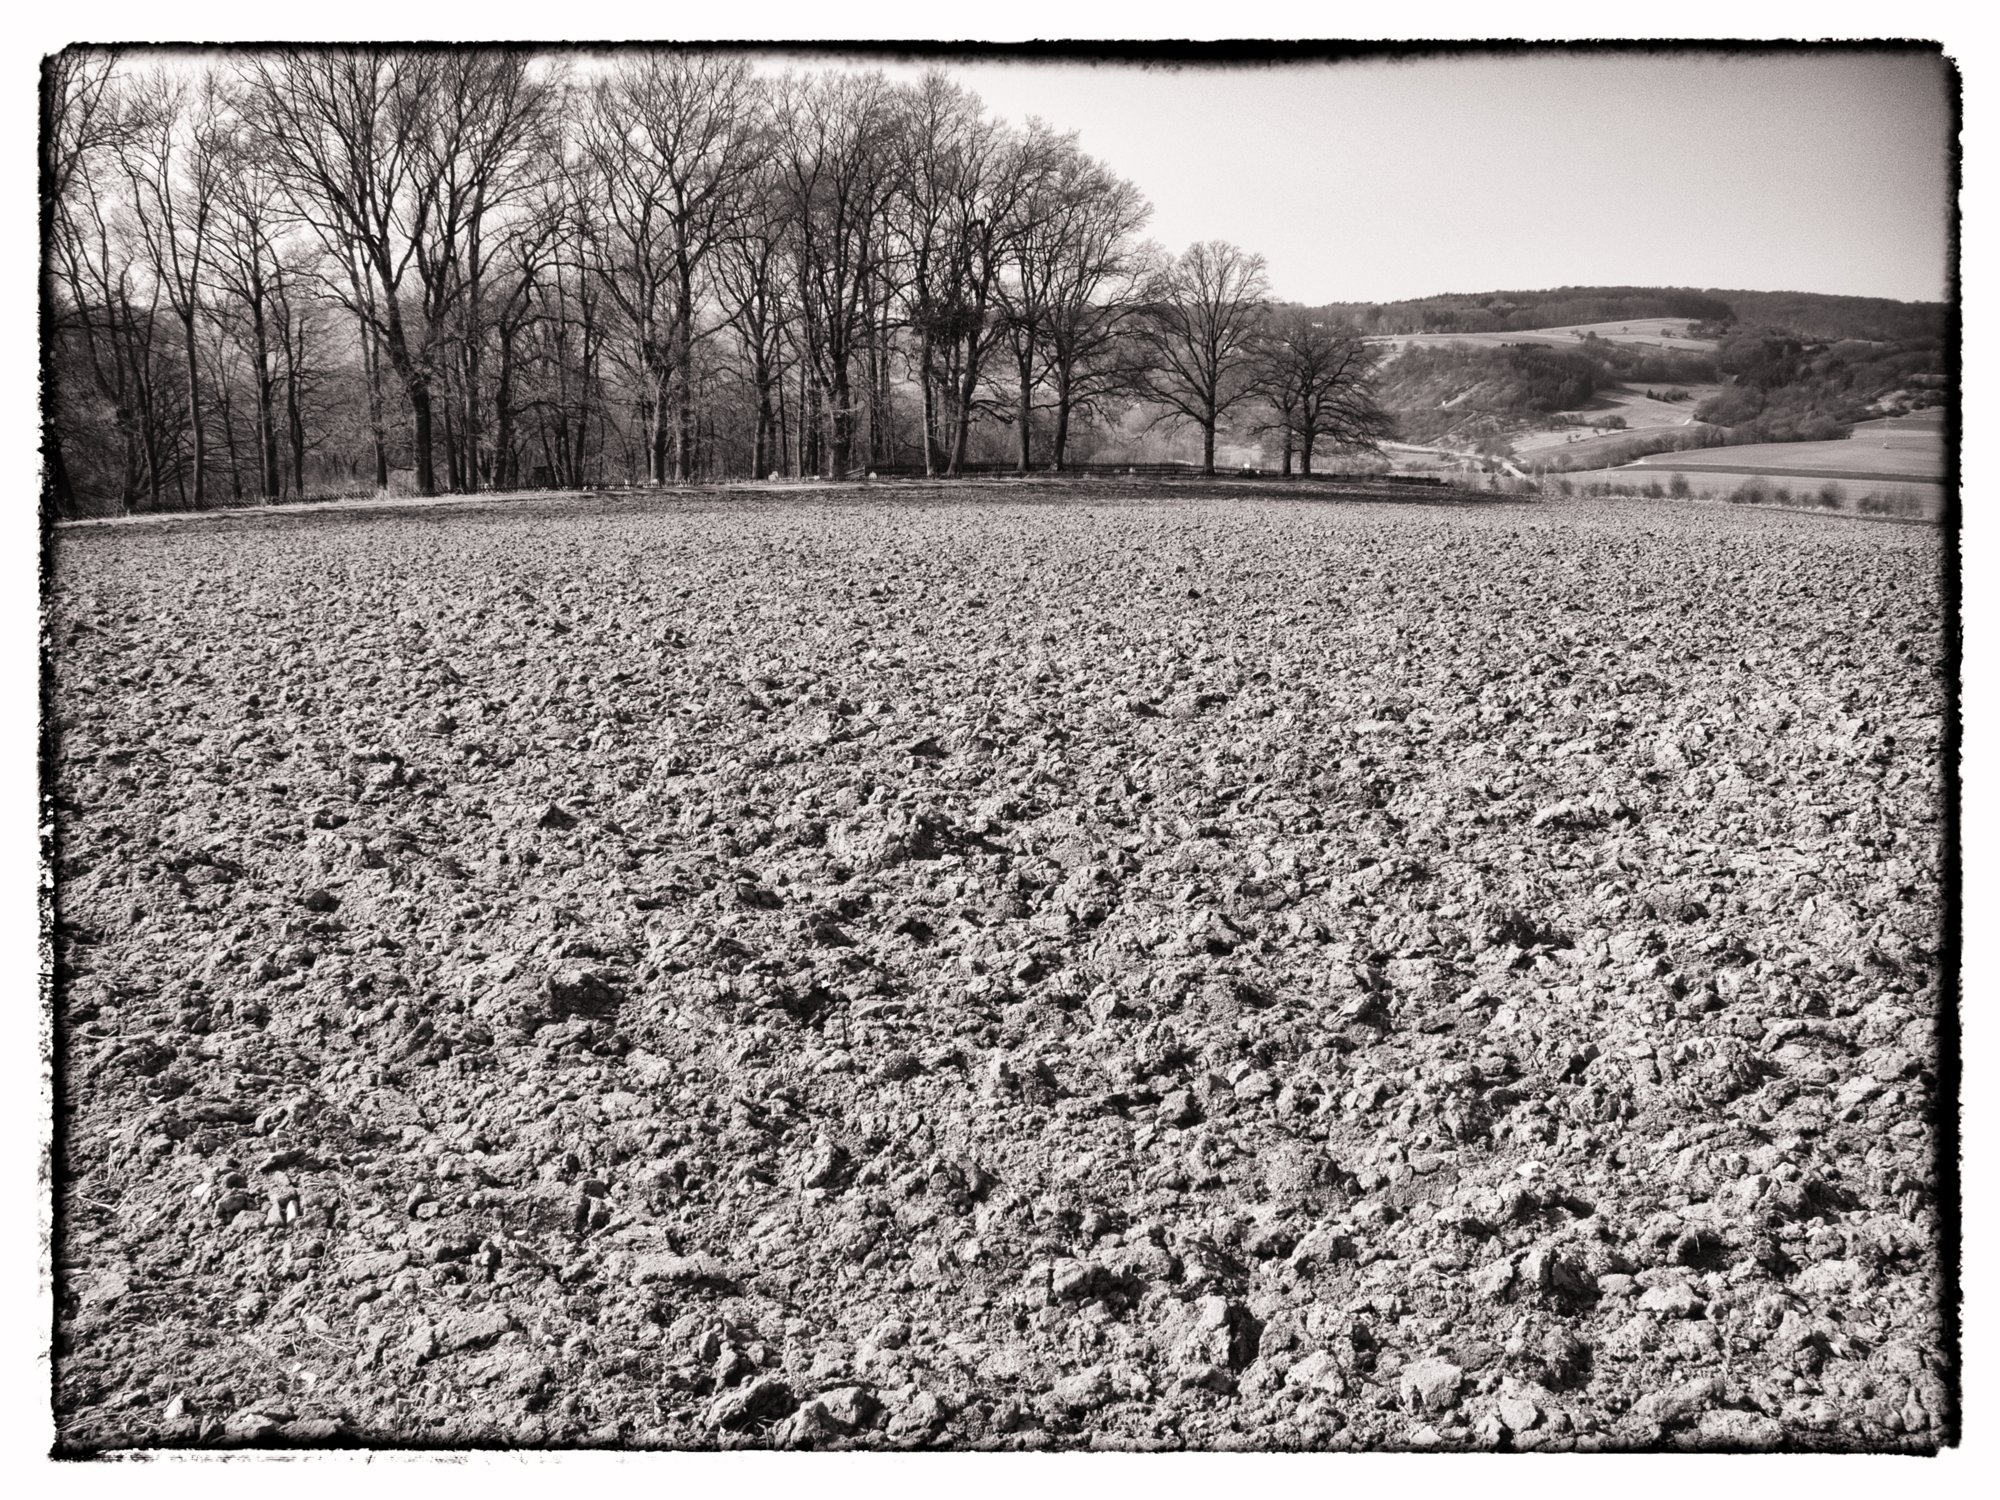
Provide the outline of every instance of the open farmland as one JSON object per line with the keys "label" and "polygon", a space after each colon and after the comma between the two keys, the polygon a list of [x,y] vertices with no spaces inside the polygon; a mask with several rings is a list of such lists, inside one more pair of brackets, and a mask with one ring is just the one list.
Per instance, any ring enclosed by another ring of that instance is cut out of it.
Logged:
{"label": "open farmland", "polygon": [[1930,407],[1873,419],[1855,424],[1852,434],[1857,438],[1873,435],[1879,437],[1893,437],[1908,433],[1913,434],[1929,429],[1942,435],[1945,413],[1942,407]]}
{"label": "open farmland", "polygon": [[1933,428],[1859,433],[1845,440],[1744,445],[1651,455],[1624,466],[1624,471],[1643,470],[1709,471],[1804,478],[1935,485],[1942,479],[1944,458],[1941,432]]}
{"label": "open farmland", "polygon": [[1404,501],[1252,486],[1161,493],[1106,484],[503,502],[64,528],[51,587],[60,982],[56,1402],[62,1445],[341,1441],[659,1446],[1806,1447],[1930,1450],[1948,1435],[1938,1214],[1942,650],[1937,533],[1810,516],[1594,502]]}
{"label": "open farmland", "polygon": [[[1693,424],[1698,405],[1721,389],[1718,385],[1688,384],[1677,388],[1687,392],[1687,399],[1673,403],[1648,396],[1643,388],[1621,385],[1604,389],[1590,407],[1556,414],[1572,425],[1530,430],[1510,438],[1515,455],[1524,463],[1558,461],[1573,465],[1641,439]],[[1624,427],[1602,432],[1590,430],[1612,416],[1623,420]]]}
{"label": "open farmland", "polygon": [[1600,422],[1611,417],[1623,418],[1629,431],[1687,425],[1692,422],[1694,409],[1723,389],[1718,384],[1684,383],[1671,387],[1685,393],[1679,401],[1667,401],[1647,394],[1644,388],[1632,385],[1617,385],[1604,389],[1588,407],[1557,414],[1581,424]]}

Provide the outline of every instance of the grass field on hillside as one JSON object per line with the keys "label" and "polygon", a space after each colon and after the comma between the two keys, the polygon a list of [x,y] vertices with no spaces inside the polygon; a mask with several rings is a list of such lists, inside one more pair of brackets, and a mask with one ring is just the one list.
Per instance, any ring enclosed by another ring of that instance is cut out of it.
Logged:
{"label": "grass field on hillside", "polygon": [[[1620,386],[1605,389],[1589,407],[1559,414],[1575,425],[1540,427],[1512,437],[1514,453],[1523,463],[1538,462],[1586,463],[1602,455],[1612,454],[1635,439],[1658,436],[1692,424],[1697,406],[1721,388],[1715,385],[1687,385],[1688,400],[1673,403],[1646,396],[1643,388]],[[1594,426],[1612,417],[1623,418],[1624,427],[1608,431],[1596,431]]]}
{"label": "grass field on hillside", "polygon": [[1639,468],[1826,475],[1863,478],[1895,476],[1916,480],[1938,480],[1943,474],[1943,446],[1937,431],[1877,433],[1836,441],[1744,445],[1647,456],[1626,467]]}

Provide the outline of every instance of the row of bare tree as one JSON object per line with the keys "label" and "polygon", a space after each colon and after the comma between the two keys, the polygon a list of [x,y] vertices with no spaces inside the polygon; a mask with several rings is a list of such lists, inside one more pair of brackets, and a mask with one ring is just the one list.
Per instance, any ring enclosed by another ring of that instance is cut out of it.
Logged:
{"label": "row of bare tree", "polygon": [[1069,463],[1078,433],[1138,409],[1144,422],[1198,428],[1206,469],[1227,422],[1282,435],[1284,458],[1373,445],[1389,428],[1370,393],[1371,351],[1353,333],[1271,305],[1261,257],[1213,241],[1171,257],[1140,238],[1151,210],[1139,191],[1039,119],[1009,128],[940,70],[901,86],[875,71],[762,74],[743,56],[668,49],[601,61],[515,51],[345,47],[266,51],[219,60],[71,49],[44,65],[44,464],[52,503],[162,509],[403,483],[420,492],[854,471],[910,463],[946,476],[1001,447],[1021,471]]}

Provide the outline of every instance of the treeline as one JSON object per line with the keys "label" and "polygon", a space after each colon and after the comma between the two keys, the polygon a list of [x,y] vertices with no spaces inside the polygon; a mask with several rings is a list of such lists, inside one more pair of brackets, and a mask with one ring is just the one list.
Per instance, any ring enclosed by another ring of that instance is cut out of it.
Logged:
{"label": "treeline", "polygon": [[1696,336],[1720,336],[1732,330],[1781,330],[1812,340],[1862,339],[1900,342],[1944,338],[1946,309],[1940,304],[1808,293],[1645,287],[1566,287],[1549,290],[1448,294],[1388,303],[1335,303],[1320,309],[1322,315],[1350,322],[1367,334],[1492,333],[1610,322],[1639,324],[1659,318],[1697,323]]}
{"label": "treeline", "polygon": [[1729,384],[1697,409],[1698,420],[1727,427],[1743,442],[1817,440],[1847,436],[1851,424],[1874,414],[1879,400],[1898,391],[1905,393],[1900,405],[1911,408],[1943,403],[1941,348],[1931,337],[1905,341],[1844,340],[1817,344],[1786,333],[1747,333],[1723,341],[1716,362]]}
{"label": "treeline", "polygon": [[1744,330],[1780,330],[1807,340],[1824,341],[1856,340],[1941,343],[1946,335],[1946,308],[1943,304],[1805,293],[1732,290],[1713,294],[1726,300],[1734,310],[1734,323]]}
{"label": "treeline", "polygon": [[44,64],[44,461],[48,499],[61,510],[183,508],[352,488],[439,492],[856,472],[902,466],[948,476],[976,460],[1061,469],[1113,419],[1196,433],[1211,470],[1219,432],[1267,436],[1308,472],[1317,453],[1371,449],[1391,428],[1373,394],[1375,351],[1340,320],[1272,305],[1261,256],[1218,241],[1171,255],[1141,238],[1151,210],[1140,190],[1040,120],[1007,126],[940,70],[902,86],[873,71],[758,73],[747,58],[680,49],[628,54],[609,65],[511,50],[326,47],[240,53],[222,61],[73,49]]}
{"label": "treeline", "polygon": [[1548,290],[1441,295],[1390,303],[1335,303],[1321,310],[1326,315],[1350,322],[1367,334],[1454,333],[1489,333],[1540,329],[1563,325],[1667,318],[1728,324],[1736,317],[1730,303],[1712,295],[1677,288],[1565,287]]}

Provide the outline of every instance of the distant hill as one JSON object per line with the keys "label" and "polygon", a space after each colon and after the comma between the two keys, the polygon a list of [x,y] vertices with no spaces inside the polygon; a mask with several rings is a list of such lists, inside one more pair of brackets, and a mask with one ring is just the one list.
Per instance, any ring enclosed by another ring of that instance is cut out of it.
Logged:
{"label": "distant hill", "polygon": [[1583,324],[1667,318],[1684,319],[1710,327],[1714,332],[1779,330],[1813,340],[1863,339],[1905,342],[1944,337],[1945,305],[1809,293],[1655,287],[1569,287],[1535,291],[1500,291],[1470,294],[1451,293],[1391,303],[1333,303],[1317,309],[1330,319],[1350,322],[1366,334],[1494,333]]}
{"label": "distant hill", "polygon": [[1683,400],[1700,434],[1680,430],[1656,436],[1655,443],[1758,443],[1831,440],[1845,436],[1851,424],[1891,411],[1931,408],[1949,401],[1937,340],[1811,339],[1762,329],[1731,332],[1710,350],[1663,349],[1590,336],[1560,347],[1537,341],[1493,343],[1478,339],[1410,346],[1385,361],[1376,380],[1381,401],[1395,416],[1403,439],[1499,451],[1508,439],[1531,431],[1570,426],[1572,415],[1615,392],[1667,391],[1669,406]]}
{"label": "distant hill", "polygon": [[1383,365],[1378,381],[1382,403],[1397,416],[1399,435],[1414,442],[1442,440],[1471,444],[1547,424],[1553,414],[1585,407],[1604,389],[1615,384],[1667,388],[1714,385],[1722,376],[1714,355],[1642,349],[1594,338],[1563,349],[1535,343],[1495,346],[1458,344],[1408,349]]}
{"label": "distant hill", "polygon": [[1736,327],[1745,330],[1777,329],[1811,340],[1869,340],[1908,343],[1943,339],[1946,329],[1946,304],[1805,293],[1728,290],[1708,293],[1732,306]]}

